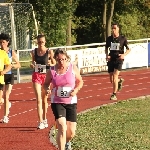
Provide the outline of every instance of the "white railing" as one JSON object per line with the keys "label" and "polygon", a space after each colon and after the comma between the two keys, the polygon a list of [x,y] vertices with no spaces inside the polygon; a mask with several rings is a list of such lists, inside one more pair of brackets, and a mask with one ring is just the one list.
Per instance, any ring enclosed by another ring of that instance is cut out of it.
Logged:
{"label": "white railing", "polygon": [[[106,60],[105,60],[104,56],[105,58],[105,42],[103,43],[94,43],[82,45],[66,46],[55,47],[51,47],[49,48],[54,50],[58,48],[65,48],[67,51],[67,49],[71,49],[76,48],[76,50],[68,50],[68,54],[69,53],[71,57],[73,56],[72,60],[74,61],[75,58],[76,57],[72,55],[78,55],[79,55],[78,57],[78,67],[81,68],[86,66],[82,66],[82,63],[80,59],[87,58],[85,59],[89,59],[85,54],[81,54],[84,56],[82,57],[80,56],[81,55],[79,51],[81,50],[85,50],[86,49],[85,53],[86,52],[89,51],[89,47],[88,49],[87,47],[94,46],[101,47],[101,51],[100,49],[93,48],[93,50],[91,47],[90,49],[92,49],[93,55],[91,56],[96,57],[94,56],[98,57],[95,59],[100,59],[101,57],[102,62],[103,60],[103,64],[104,64]],[[145,39],[129,40],[128,41],[130,44],[131,42],[136,44],[139,43],[143,42],[147,44],[146,51],[147,52],[144,56],[144,58],[146,54],[147,58],[147,62],[144,62],[144,64],[147,63],[147,68],[148,66],[148,43],[150,40],[150,38],[145,38]],[[23,52],[30,52],[34,49],[27,49],[25,50],[17,50],[17,52],[18,60],[20,57],[20,53]],[[21,70],[17,69],[17,82],[20,83],[20,71]],[[29,62],[32,60],[27,60],[23,61],[19,60],[19,62]],[[96,68],[94,68],[98,71],[100,69]],[[132,50],[133,44],[130,45],[132,46],[131,48]],[[108,68],[105,68],[107,67],[103,68],[104,70]],[[94,55],[94,51],[95,49],[95,53]],[[97,64],[97,66],[99,65],[101,64]],[[76,52],[76,53],[73,52],[77,51]],[[99,53],[96,52],[99,51]],[[133,59],[135,59],[135,58],[131,58]],[[124,68],[126,68],[125,65]],[[128,55],[130,56],[132,55]],[[90,67],[92,67],[91,65]],[[100,56],[99,55],[100,53]],[[131,59],[130,57],[129,58]],[[128,62],[128,59],[127,60]]]}

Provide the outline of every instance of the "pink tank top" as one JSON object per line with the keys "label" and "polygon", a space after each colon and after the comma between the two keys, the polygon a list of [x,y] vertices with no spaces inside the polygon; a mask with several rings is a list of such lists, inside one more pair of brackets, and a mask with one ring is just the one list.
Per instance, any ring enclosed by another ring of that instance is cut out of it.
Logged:
{"label": "pink tank top", "polygon": [[57,74],[56,70],[55,72],[55,67],[56,66],[52,67],[51,68],[52,81],[53,87],[51,95],[51,102],[53,103],[57,103],[70,104],[77,103],[77,96],[70,96],[70,92],[74,89],[75,85],[75,76],[73,72],[73,64],[70,63],[66,72],[67,73],[61,74]]}

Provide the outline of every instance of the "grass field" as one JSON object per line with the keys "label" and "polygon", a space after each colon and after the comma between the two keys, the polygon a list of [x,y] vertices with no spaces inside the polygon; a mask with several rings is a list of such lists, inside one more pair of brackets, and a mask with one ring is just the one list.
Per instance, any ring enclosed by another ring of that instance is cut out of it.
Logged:
{"label": "grass field", "polygon": [[103,106],[98,109],[94,110],[81,114],[78,115],[78,121],[76,137],[74,138],[72,142],[73,148],[75,150],[150,150],[150,98],[145,98],[145,99],[125,101],[122,101],[112,105]]}

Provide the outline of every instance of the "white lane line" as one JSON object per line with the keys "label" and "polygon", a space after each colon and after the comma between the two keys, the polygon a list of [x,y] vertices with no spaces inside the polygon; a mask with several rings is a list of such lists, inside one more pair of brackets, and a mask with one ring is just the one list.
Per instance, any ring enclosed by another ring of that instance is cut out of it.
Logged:
{"label": "white lane line", "polygon": [[136,89],[139,90],[144,90],[148,88],[142,88],[140,89]]}
{"label": "white lane line", "polygon": [[[21,112],[18,113],[10,116],[8,117],[12,117],[23,114],[36,110],[38,108],[33,108],[35,109],[32,109]],[[88,97],[84,97],[77,99],[80,100],[91,98],[95,96],[87,96]],[[98,97],[102,96],[103,95],[111,95],[112,93],[103,94],[102,92],[102,95],[98,94],[99,95],[95,95]],[[106,87],[108,88],[96,89],[99,90],[111,88],[113,87]],[[148,88],[142,88],[140,89],[135,89],[138,90],[144,90]],[[136,84],[132,84],[134,85],[138,85],[143,84],[145,83],[140,83]],[[22,89],[20,88],[14,88],[16,89],[11,89],[15,91],[15,90]],[[11,102],[14,104],[19,102],[21,101],[14,101],[16,102]],[[149,77],[144,77],[142,78],[138,78],[141,79],[146,79]],[[92,84],[93,85],[99,85],[103,83],[98,83],[96,84]],[[127,90],[129,91],[124,91],[126,92],[129,93],[127,92],[131,92],[134,90]],[[83,86],[87,87],[85,86],[91,86],[91,84],[90,84],[86,85]],[[95,80],[100,80],[98,79],[90,79],[94,81]],[[35,98],[31,98],[33,99],[29,99],[32,100],[37,100]],[[19,95],[24,93],[20,93],[19,94],[15,94],[15,95]],[[132,79],[128,79],[131,80],[136,80],[134,78]],[[129,85],[123,85],[127,87],[127,86],[131,86]],[[26,87],[30,89],[33,87]],[[93,90],[88,90],[87,93],[89,91],[90,92]],[[100,78],[103,79],[109,79],[107,78]],[[108,83],[111,85],[110,82],[105,82]],[[134,75],[138,75],[136,74],[131,74]],[[28,92],[31,93],[35,93],[33,92]],[[149,73],[144,73],[147,74]],[[150,83],[150,82],[146,82],[149,83]],[[25,101],[27,100],[22,100]],[[84,81],[86,81],[85,79]]]}
{"label": "white lane line", "polygon": [[144,78],[143,76],[142,78],[138,78],[139,80],[143,80]]}

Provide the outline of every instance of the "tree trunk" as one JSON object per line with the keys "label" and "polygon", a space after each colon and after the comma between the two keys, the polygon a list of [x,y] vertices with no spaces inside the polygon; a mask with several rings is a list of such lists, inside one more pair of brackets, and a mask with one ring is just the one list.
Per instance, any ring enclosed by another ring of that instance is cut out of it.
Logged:
{"label": "tree trunk", "polygon": [[71,44],[71,23],[72,21],[70,16],[68,20],[67,33],[67,37],[66,44],[67,46],[71,46],[72,42]]}
{"label": "tree trunk", "polygon": [[[70,14],[68,21],[67,29],[66,33],[67,37],[66,40],[66,44],[67,46],[71,46],[72,45],[71,32],[72,26],[71,28],[72,22],[72,15]],[[72,0],[69,0],[70,5],[72,5]]]}
{"label": "tree trunk", "polygon": [[104,0],[103,3],[103,18],[102,31],[103,29],[102,35],[103,41],[106,41],[106,16],[107,8],[107,4],[106,0]]}
{"label": "tree trunk", "polygon": [[112,0],[110,6],[111,6],[110,9],[110,14],[107,21],[107,37],[111,35],[111,24],[114,10],[114,5],[116,0]]}

